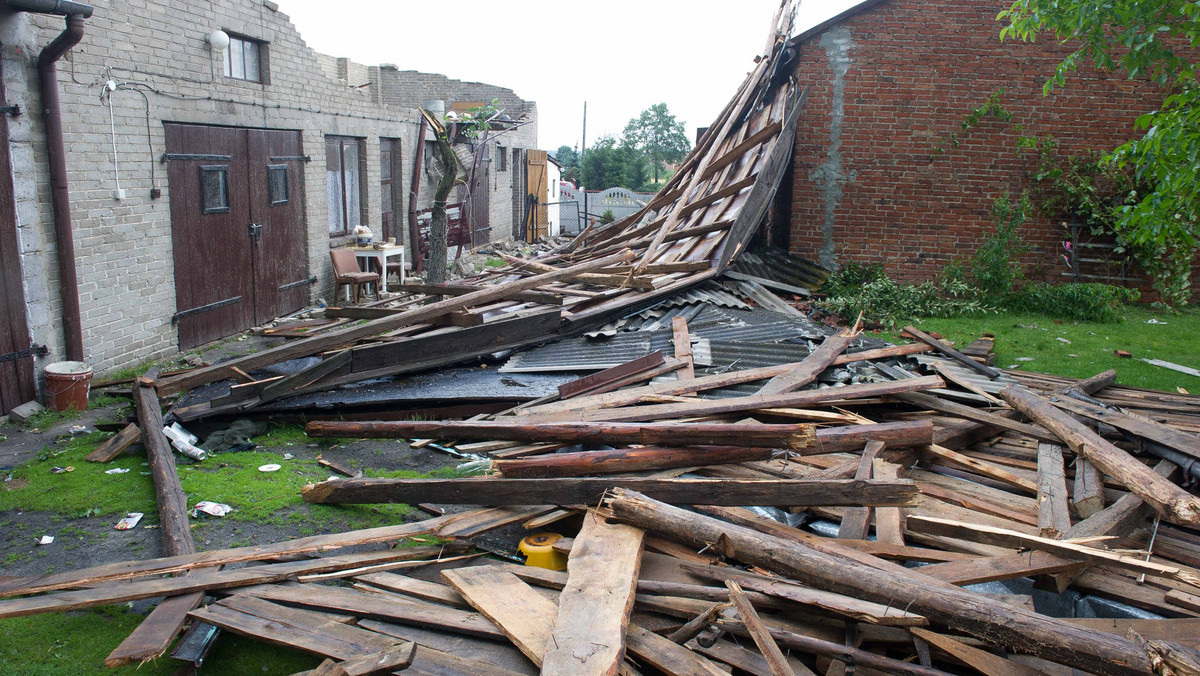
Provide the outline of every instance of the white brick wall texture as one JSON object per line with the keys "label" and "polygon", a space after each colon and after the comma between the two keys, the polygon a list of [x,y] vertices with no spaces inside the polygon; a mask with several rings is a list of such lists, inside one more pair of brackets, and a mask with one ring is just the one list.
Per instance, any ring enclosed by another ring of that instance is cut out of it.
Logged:
{"label": "white brick wall texture", "polygon": [[[537,114],[535,105],[498,86],[453,81],[443,76],[364,66],[315,53],[307,47],[287,17],[262,0],[97,0],[83,39],[58,65],[86,360],[100,372],[176,353],[178,336],[169,319],[177,309],[165,152],[164,122],[301,130],[304,153],[312,158],[305,166],[305,227],[308,271],[320,281],[311,290],[313,298],[332,295],[328,250],[334,245],[328,234],[324,136],[340,135],[364,138],[366,165],[365,188],[370,227],[380,229],[379,138],[401,139],[403,200],[397,206],[399,223],[405,220],[419,119],[415,106],[423,99],[482,100],[500,99],[512,117]],[[9,102],[19,103],[28,114],[10,120],[10,141],[28,317],[34,341],[51,347],[50,361],[63,358],[54,228],[36,74],[37,52],[64,29],[63,17],[14,13],[0,8],[0,52]],[[204,36],[216,28],[267,42],[269,54],[269,84],[223,78],[222,54],[211,52]],[[511,236],[512,167],[506,175],[493,172],[492,198],[493,238]],[[511,147],[535,148],[536,122],[499,139],[511,155]],[[123,86],[112,95],[112,132],[108,104],[100,99],[103,83],[111,79]],[[114,138],[119,160],[119,179],[128,199],[115,201]],[[428,206],[426,179],[417,206]],[[151,199],[151,187],[162,189],[162,198]]]}

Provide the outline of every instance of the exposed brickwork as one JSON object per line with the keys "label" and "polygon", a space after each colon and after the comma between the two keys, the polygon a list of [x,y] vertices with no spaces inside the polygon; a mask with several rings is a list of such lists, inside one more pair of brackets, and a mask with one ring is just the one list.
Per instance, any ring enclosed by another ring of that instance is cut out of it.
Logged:
{"label": "exposed brickwork", "polygon": [[[364,139],[366,223],[378,232],[380,223],[379,138],[401,139],[403,199],[395,205],[399,221],[407,208],[419,115],[388,83],[381,83],[381,69],[318,54],[307,47],[286,15],[264,0],[110,0],[96,3],[95,15],[87,21],[84,41],[58,64],[86,359],[100,371],[174,353],[179,342],[170,318],[177,311],[166,165],[159,161],[165,152],[164,121],[302,131],[303,152],[311,158],[304,171],[306,254],[309,274],[318,278],[312,298],[331,295],[328,248],[341,243],[328,237],[325,135],[353,136]],[[63,17],[16,13],[0,7],[0,40],[8,98],[28,113],[9,122],[28,313],[34,342],[51,346],[50,361],[63,359],[53,217],[49,202],[49,180],[35,66],[38,51],[63,30]],[[266,42],[269,55],[269,81],[263,84],[223,78],[222,55],[211,51],[204,37],[214,28]],[[536,106],[498,87],[459,82],[455,93],[467,97],[475,86],[486,100],[507,92],[507,101],[536,116]],[[109,124],[109,105],[99,97],[107,79],[141,90],[121,88],[112,97],[113,132]],[[120,163],[119,178],[128,198],[115,201],[114,134]],[[536,148],[536,123],[515,139]],[[510,193],[497,194],[495,213],[508,214]],[[152,168],[160,199],[150,197]]]}
{"label": "exposed brickwork", "polygon": [[[917,281],[933,278],[946,262],[971,255],[993,227],[990,211],[994,199],[1007,191],[1015,195],[1027,188],[1036,160],[1034,152],[1017,153],[1018,137],[1054,135],[1069,154],[1111,148],[1134,136],[1133,120],[1158,106],[1163,96],[1150,85],[1087,69],[1069,78],[1066,88],[1044,98],[1041,86],[1068,50],[1047,39],[1033,44],[1000,41],[996,14],[1009,4],[1001,0],[887,0],[803,41],[798,80],[811,88],[799,120],[795,156],[790,249],[831,266],[853,261],[881,263],[897,279]],[[1065,237],[1060,222],[1036,217],[1023,232],[1033,249],[1023,262],[1030,277],[1059,281],[1067,268],[1059,258]],[[963,118],[1000,88],[1005,90],[1000,104],[1014,115],[1010,123],[987,116],[976,128],[962,129]],[[933,150],[953,133],[959,144],[945,143],[944,153]]]}

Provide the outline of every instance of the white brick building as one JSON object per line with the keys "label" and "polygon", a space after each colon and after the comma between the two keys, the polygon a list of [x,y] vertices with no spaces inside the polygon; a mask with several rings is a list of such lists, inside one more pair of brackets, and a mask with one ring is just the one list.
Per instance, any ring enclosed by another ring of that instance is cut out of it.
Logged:
{"label": "white brick building", "polygon": [[[353,224],[366,223],[379,235],[390,202],[394,237],[408,243],[407,213],[420,117],[415,107],[428,98],[453,103],[499,101],[508,116],[533,121],[490,142],[486,169],[491,239],[508,239],[519,229],[524,192],[524,150],[537,147],[536,106],[499,87],[384,67],[370,67],[314,53],[271,0],[114,0],[96,3],[81,41],[57,63],[85,361],[101,371],[171,354],[201,335],[236,332],[254,312],[219,318],[254,302],[263,307],[266,286],[279,282],[282,307],[299,304],[332,293],[328,249],[343,244]],[[0,58],[7,102],[20,104],[23,114],[8,119],[11,184],[19,257],[0,246],[4,270],[20,269],[24,317],[32,343],[50,348],[36,366],[65,358],[55,224],[37,70],[38,53],[65,28],[62,16],[12,11],[0,3]],[[252,293],[215,290],[240,273],[252,280]],[[417,206],[426,207],[434,178],[425,171]],[[215,49],[207,36],[218,29],[231,38],[230,46]],[[208,325],[190,339],[179,334],[188,321]],[[286,229],[292,248],[274,245],[271,238]],[[172,323],[176,314],[208,305],[217,306]],[[244,228],[238,220],[243,197],[251,202]],[[0,379],[17,362],[0,362]],[[251,236],[256,220],[263,226],[256,242]],[[13,228],[8,219],[0,212],[0,228]],[[0,412],[10,405],[11,396],[0,398]],[[273,270],[286,257],[286,270]],[[0,356],[12,350],[0,342]]]}

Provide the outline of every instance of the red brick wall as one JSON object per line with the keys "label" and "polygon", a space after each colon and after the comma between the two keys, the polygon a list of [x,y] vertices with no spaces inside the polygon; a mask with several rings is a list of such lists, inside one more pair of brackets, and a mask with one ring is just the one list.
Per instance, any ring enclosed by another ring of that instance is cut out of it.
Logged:
{"label": "red brick wall", "polygon": [[[878,262],[896,279],[919,281],[934,278],[947,261],[970,256],[994,226],[990,211],[994,199],[1008,191],[1015,195],[1028,186],[1037,153],[1017,154],[1018,137],[1054,135],[1067,154],[1111,148],[1132,137],[1135,117],[1157,107],[1163,95],[1145,83],[1086,69],[1068,78],[1067,86],[1044,98],[1041,86],[1068,50],[1046,39],[1033,44],[999,40],[998,12],[1010,4],[1002,0],[887,0],[801,42],[799,81],[810,86],[808,101],[799,119],[795,154],[790,249],[821,263]],[[1030,279],[1061,280],[1063,227],[1049,219],[1033,218],[1022,232],[1033,249],[1023,262]],[[1001,87],[1006,91],[999,103],[1014,116],[1009,123],[988,116],[976,128],[962,129],[963,118]],[[846,54],[841,116],[834,115],[836,77],[830,54]],[[934,150],[949,134],[957,134],[958,144],[932,157]],[[840,150],[831,154],[834,131],[840,131]],[[831,224],[833,248],[829,250],[825,229]]]}

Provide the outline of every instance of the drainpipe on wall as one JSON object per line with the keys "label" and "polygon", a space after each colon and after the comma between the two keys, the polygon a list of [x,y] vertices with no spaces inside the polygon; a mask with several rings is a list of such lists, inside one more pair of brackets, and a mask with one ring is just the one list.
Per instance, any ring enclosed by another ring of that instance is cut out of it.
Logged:
{"label": "drainpipe on wall", "polygon": [[92,7],[75,3],[49,2],[45,4],[60,6],[68,4],[80,12],[68,14],[64,31],[42,50],[38,59],[38,69],[51,182],[51,192],[55,226],[64,340],[67,360],[84,361],[80,309],[64,141],[56,64],[60,58],[83,39],[85,18],[91,15]]}

